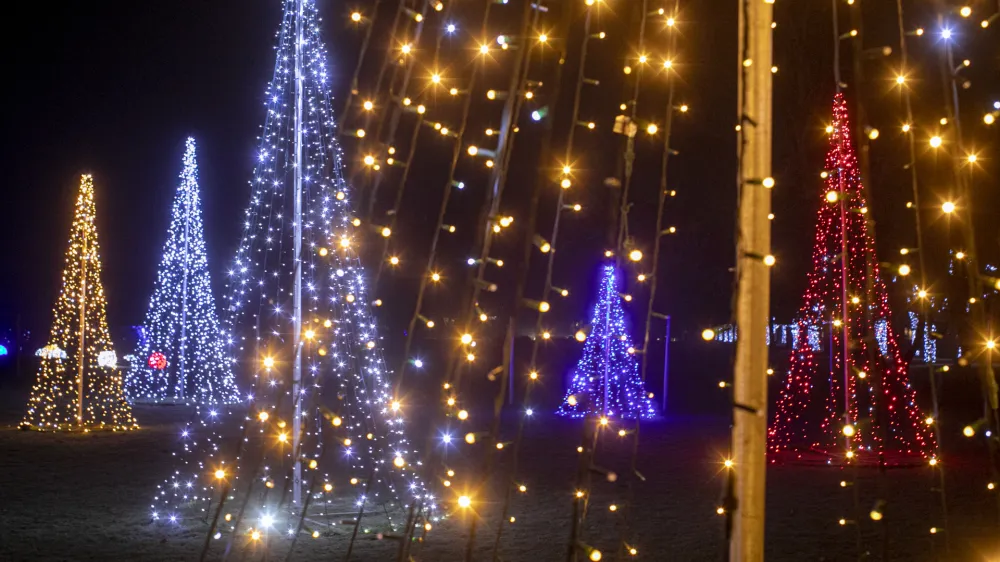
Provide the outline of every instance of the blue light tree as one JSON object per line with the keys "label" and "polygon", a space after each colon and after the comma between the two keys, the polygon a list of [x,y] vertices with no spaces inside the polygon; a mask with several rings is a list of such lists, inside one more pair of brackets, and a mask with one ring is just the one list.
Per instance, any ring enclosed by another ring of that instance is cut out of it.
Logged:
{"label": "blue light tree", "polygon": [[566,395],[556,414],[571,417],[598,415],[610,418],[647,419],[656,416],[653,404],[643,388],[634,347],[627,329],[625,313],[621,304],[621,297],[617,289],[617,271],[614,265],[605,265],[597,302],[590,321],[591,331],[585,341],[583,354],[572,373]]}
{"label": "blue light tree", "polygon": [[183,165],[163,255],[143,327],[143,335],[137,344],[126,379],[126,394],[131,401],[156,403],[182,401],[210,404],[233,403],[240,401],[232,370],[232,361],[225,351],[222,333],[211,288],[200,203],[195,139],[187,138]]}
{"label": "blue light tree", "polygon": [[[201,406],[179,436],[175,467],[157,491],[151,506],[154,519],[181,524],[208,524],[209,537],[232,545],[246,545],[248,535],[276,550],[302,536],[318,538],[342,521],[343,511],[353,511],[359,528],[396,528],[405,522],[408,505],[424,496],[424,486],[415,471],[418,455],[406,438],[404,416],[410,405],[394,396],[381,344],[368,277],[357,256],[368,228],[352,216],[352,190],[346,181],[332,108],[328,56],[320,36],[321,22],[315,0],[284,0],[273,76],[263,98],[266,114],[255,156],[241,241],[227,277],[224,326],[227,350],[236,360],[236,368],[251,384],[249,409]],[[242,436],[229,442],[224,432],[239,425]],[[224,423],[235,416],[240,424]]]}

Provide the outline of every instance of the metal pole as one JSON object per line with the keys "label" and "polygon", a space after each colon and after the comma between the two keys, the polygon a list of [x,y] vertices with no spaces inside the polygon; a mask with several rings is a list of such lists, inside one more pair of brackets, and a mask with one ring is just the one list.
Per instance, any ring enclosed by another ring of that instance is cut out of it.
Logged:
{"label": "metal pole", "polygon": [[80,314],[80,323],[79,346],[77,355],[78,367],[78,399],[77,410],[78,426],[83,426],[84,377],[85,352],[86,310],[86,292],[88,249],[87,239],[85,235],[82,242],[83,246],[81,258]]}
{"label": "metal pole", "polygon": [[670,334],[671,320],[669,315],[665,317],[666,326],[666,330],[664,350],[663,388],[662,395],[662,404],[661,411],[664,416],[666,415],[667,406],[668,386],[669,353]]}
{"label": "metal pole", "polygon": [[303,86],[302,78],[303,0],[296,0],[295,82],[295,108],[294,131],[295,138],[294,189],[294,215],[293,219],[294,237],[293,261],[294,273],[293,300],[293,335],[294,357],[292,379],[293,384],[292,397],[294,406],[292,451],[295,455],[293,473],[293,502],[297,505],[301,503],[301,462],[299,458],[301,431],[302,341],[302,305],[301,301],[302,267],[301,253],[302,247],[302,146]]}
{"label": "metal pole", "polygon": [[604,396],[602,408],[602,413],[606,418],[608,414],[608,406],[610,391],[609,387],[610,353],[611,342],[610,325],[610,320],[611,298],[615,298],[616,283],[612,281],[613,284],[609,291],[605,317],[605,330],[604,341],[605,345],[604,356]]}
{"label": "metal pole", "polygon": [[187,289],[189,258],[190,184],[187,184],[183,196],[184,214],[184,241],[182,285],[182,310],[180,330],[180,351],[178,371],[179,398],[184,399],[186,387],[185,372],[186,342],[186,327],[187,305],[188,296]]}
{"label": "metal pole", "polygon": [[[846,208],[843,191],[843,168],[838,168],[838,174],[840,190],[841,242],[841,257],[842,273],[841,277],[842,291],[842,306],[843,342],[842,364],[844,388],[844,425],[851,425],[850,408],[850,384],[849,365],[850,361],[848,295],[848,278],[847,271],[849,258],[848,254]],[[848,450],[851,444],[851,437],[846,437]]]}
{"label": "metal pole", "polygon": [[772,92],[770,67],[772,58],[772,4],[759,1],[739,0],[739,125],[739,210],[737,230],[737,276],[736,317],[738,334],[734,374],[734,398],[732,440],[734,465],[731,480],[735,513],[731,514],[733,526],[729,546],[729,559],[742,562],[762,562],[764,558],[767,376],[768,354],[766,336],[769,314],[769,270],[763,259],[770,252],[770,184],[772,128]]}

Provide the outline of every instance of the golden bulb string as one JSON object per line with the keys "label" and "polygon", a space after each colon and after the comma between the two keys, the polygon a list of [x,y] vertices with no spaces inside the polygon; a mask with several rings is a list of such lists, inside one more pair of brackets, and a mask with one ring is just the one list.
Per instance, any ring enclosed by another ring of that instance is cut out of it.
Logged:
{"label": "golden bulb string", "polygon": [[[853,139],[855,143],[862,195],[869,206],[873,204],[870,168],[870,136],[864,133],[868,123],[865,99],[867,84],[864,69],[865,55],[863,51],[864,29],[860,1],[847,6],[851,28],[848,39],[840,35],[834,35],[836,58],[839,65],[841,41],[850,41],[852,50],[852,73],[854,100]],[[876,271],[873,262],[877,257],[873,251],[866,252],[865,269],[866,295],[873,295]],[[847,315],[848,308],[844,306],[843,351],[842,363],[846,374],[850,360],[851,337]],[[841,211],[841,239],[846,253],[848,231],[846,210],[848,202],[842,199],[840,203]],[[858,520],[861,520],[857,463],[852,463],[854,467],[853,482],[853,501]],[[887,497],[884,470],[880,470],[876,478],[876,492],[881,499]],[[874,242],[877,233],[871,213],[863,215],[869,237],[865,242]],[[857,419],[857,413],[848,409],[857,405],[853,395],[849,401],[845,400],[845,424]],[[883,558],[888,554],[887,524],[882,524],[877,527],[882,540]],[[864,345],[870,366],[877,364],[876,346]],[[862,313],[868,326],[873,326],[872,306],[864,306]],[[855,525],[856,543],[859,548],[862,542],[861,525]],[[843,84],[839,67],[834,70],[838,92]],[[842,260],[843,284],[847,287],[847,262]],[[886,407],[878,398],[882,393],[877,393],[874,406],[878,408]],[[835,2],[832,16],[835,27],[838,16]],[[837,174],[842,186],[845,173],[841,171]],[[883,444],[886,437],[880,433],[877,437]],[[845,444],[849,452],[851,447],[850,438]],[[844,144],[846,134],[839,137]],[[885,431],[880,423],[878,431]],[[841,153],[847,150],[846,146],[842,146]],[[879,462],[883,463],[883,457],[879,455]]]}
{"label": "golden bulb string", "polygon": [[[515,396],[505,396],[509,386],[513,388],[513,381],[509,380],[511,369],[509,350],[513,344],[514,332],[524,295],[534,243],[532,237],[526,234],[523,243],[519,273],[512,301],[506,308],[511,311],[502,354],[504,358],[501,367],[504,377],[499,387],[496,399],[490,440],[498,443],[504,397],[512,404]],[[510,507],[515,488],[523,493],[526,489],[517,482],[521,446],[533,382],[537,381],[537,375],[533,375],[526,386],[518,419],[517,432],[511,447],[509,469],[505,481],[504,497],[493,542],[493,562],[501,560],[501,545],[504,529],[508,526]],[[567,41],[561,41],[555,55],[558,63],[554,78],[555,87],[546,95],[552,100],[550,116],[546,117],[539,160],[543,162],[551,158],[554,127],[554,114],[557,110],[556,100],[560,98],[563,68],[568,48]],[[589,40],[591,10],[588,6],[586,10],[579,75],[575,87],[573,114],[570,120],[570,137],[567,152],[571,151],[572,135],[579,110],[579,100],[585,63],[586,44]],[[526,232],[531,233],[536,230],[537,214],[543,192],[551,183],[548,170],[543,167],[538,172],[528,212]],[[560,37],[569,37],[576,13],[572,6],[563,6],[562,20],[559,33]],[[547,303],[551,289],[552,265],[556,252],[548,252],[546,278],[539,303]],[[562,200],[565,190],[559,189],[551,244],[556,244],[559,217],[562,213]],[[536,312],[536,333],[541,333],[541,320],[550,307],[533,307]],[[531,373],[536,373],[535,360],[540,342],[540,338],[532,338]],[[536,12],[534,26],[537,30],[540,12]],[[482,482],[486,482],[490,473],[489,464]],[[492,453],[488,453],[488,463],[492,461]]]}
{"label": "golden bulb string", "polygon": [[[498,166],[494,167],[490,176],[490,185],[479,217],[486,219],[479,232],[482,234],[481,248],[470,300],[465,305],[464,324],[466,333],[470,332],[475,312],[475,307],[485,282],[484,277],[495,233],[492,224],[500,214],[500,206],[507,183],[507,175],[516,137],[515,130],[526,95],[511,95],[505,100],[498,137],[497,155]],[[528,92],[529,75],[532,64],[531,53],[539,43],[531,42],[532,30],[537,29],[543,9],[541,3],[524,2],[519,35],[523,47],[515,52],[508,92]],[[490,481],[496,457],[494,450],[499,430],[499,413],[495,411],[495,420],[485,448],[487,452],[479,481],[485,483]],[[466,562],[472,562],[479,518],[472,517],[470,523],[464,558]],[[456,358],[452,363],[451,377],[447,379],[458,387],[459,363]],[[509,374],[509,369],[501,369],[501,393],[506,390],[506,378]],[[505,347],[511,345],[513,334],[508,333]],[[509,314],[514,318],[518,307],[514,306]],[[502,407],[502,397],[496,403],[497,410]],[[504,364],[508,361],[509,353],[504,353]],[[479,490],[486,490],[485,486],[481,486]],[[465,386],[470,384],[466,379]]]}
{"label": "golden bulb string", "polygon": [[[424,123],[426,112],[416,112],[416,120],[411,134],[406,157],[397,187],[390,217],[389,228],[395,231],[403,208],[403,199],[409,175],[418,147],[418,139]],[[432,68],[438,69],[443,40],[448,33],[448,28],[446,23],[451,21],[453,8],[457,3],[452,1],[447,4],[441,19],[441,30],[437,35],[432,57],[433,61]],[[380,279],[389,258],[389,252],[393,241],[386,237],[383,241],[383,247],[373,284],[373,292],[377,292]],[[404,96],[400,96],[397,105],[401,110],[404,106],[402,101],[409,97],[404,95],[407,88],[403,87]],[[459,128],[462,134],[458,134],[455,142],[461,146],[464,135],[464,129]],[[380,175],[376,180],[376,187],[381,179]],[[390,136],[389,144],[393,147],[392,141]],[[434,232],[440,232],[440,226]],[[426,101],[426,95],[421,97]],[[408,354],[404,354],[404,359]]]}
{"label": "golden bulb string", "polygon": [[[909,158],[909,174],[914,207],[914,217],[915,235],[920,273],[920,288],[925,291],[928,287],[926,264],[922,225],[919,183],[916,164],[916,144],[915,135],[910,131],[905,131]],[[950,552],[950,545],[945,470],[939,466],[936,470],[936,489],[932,488],[931,493],[938,495],[940,526],[944,531],[943,535],[944,547],[947,556]],[[896,0],[897,27],[899,36],[900,58],[900,78],[910,69],[909,55],[904,20],[902,0]],[[941,420],[936,376],[934,366],[924,357],[930,388],[933,416],[935,420]],[[911,92],[909,87],[903,86],[901,91],[907,124],[914,123]],[[918,298],[918,312],[926,334],[930,327],[927,298]],[[941,431],[936,434],[936,458],[943,458]],[[912,345],[918,345],[915,337]]]}
{"label": "golden bulb string", "polygon": [[[972,210],[975,206],[968,175],[962,173],[960,159],[965,153],[960,117],[957,74],[951,69],[955,69],[952,41],[945,40],[939,59],[942,82],[946,126],[951,132],[953,148],[950,159],[952,176],[961,200],[965,201],[966,215],[959,224],[965,244],[966,276],[970,301],[968,308],[974,336],[984,331],[987,325],[983,299],[978,299],[984,288],[979,265]],[[987,360],[978,371],[984,400],[984,419],[994,435],[1000,435],[1000,407],[996,377],[992,365],[992,350],[986,350]],[[1000,480],[1000,452],[995,439],[986,439],[987,459],[992,483]],[[943,14],[937,13],[937,24],[940,29],[946,29]],[[995,494],[998,507],[1000,511],[1000,494]],[[970,349],[977,349],[975,342]]]}
{"label": "golden bulb string", "polygon": [[[635,131],[630,131],[629,127],[635,126],[637,118],[638,104],[643,73],[647,62],[641,61],[638,66],[633,82],[631,97],[628,101],[630,111],[629,120],[623,131],[626,137],[624,152],[622,156],[624,163],[624,175],[620,197],[616,248],[616,260],[620,261],[628,234],[628,213],[630,208],[629,199],[635,154],[634,149],[634,142]],[[638,51],[641,57],[645,57],[646,49],[646,29],[649,12],[648,6],[649,0],[641,0],[638,36]],[[650,134],[654,134],[656,129],[647,129]]]}
{"label": "golden bulb string", "polygon": [[[400,91],[405,92],[417,58],[414,52],[406,50],[402,56],[397,56],[398,50],[392,49],[396,45],[415,48],[419,46],[427,12],[431,4],[431,0],[423,0],[421,18],[407,17],[409,9],[405,0],[400,1],[389,35],[389,46],[379,68],[370,97],[375,107],[361,112],[362,116],[360,130],[373,132],[373,135],[363,134],[359,143],[361,154],[371,154],[371,147],[379,147],[385,145],[381,141],[384,122],[391,105],[393,129],[398,125],[398,120],[403,108],[397,103],[392,103],[394,96],[393,88],[402,69],[404,76]],[[367,189],[372,173],[367,173],[362,176],[362,181],[358,182],[359,175],[362,170],[379,171],[373,167],[354,166],[348,177],[348,184],[354,186],[358,194],[364,193],[366,197],[359,197],[359,202],[368,199],[367,209],[364,214],[365,220],[370,221],[375,203],[376,189]],[[390,65],[393,69],[387,81],[386,75]],[[381,174],[375,173],[376,183],[381,178]],[[383,97],[383,82],[387,83]],[[391,140],[395,130],[387,137]],[[373,128],[373,119],[377,120]]]}
{"label": "golden bulb string", "polygon": [[[416,301],[404,344],[404,351],[400,368],[397,373],[396,392],[397,396],[409,364],[416,323],[422,311],[423,303],[428,286],[435,272],[435,265],[440,237],[446,226],[445,222],[449,201],[456,182],[455,175],[464,144],[473,96],[481,70],[478,66],[485,65],[486,61],[485,57],[477,57],[476,62],[469,71],[468,86],[460,122],[442,198],[424,272],[421,278]],[[447,411],[436,411],[432,416],[431,429],[428,434],[422,462],[428,481],[433,481],[435,469],[434,462],[436,429],[447,416]],[[403,546],[398,553],[397,562],[403,562],[409,559],[410,541],[416,530],[417,521],[427,507],[421,499],[410,506],[406,525],[403,532]],[[493,0],[484,0],[484,6],[480,29],[479,37],[486,38]],[[450,389],[450,379],[446,377],[446,390]]]}
{"label": "golden bulb string", "polygon": [[[351,79],[343,108],[339,114],[343,120],[348,116],[355,98],[359,93],[359,81],[360,73],[367,55],[369,45],[375,26],[375,22],[382,0],[374,0],[371,6],[371,17],[366,19],[360,12],[352,12],[350,19],[356,24],[361,24],[365,25],[365,30],[361,44],[358,59]],[[403,0],[399,0],[401,6]]]}
{"label": "golden bulb string", "polygon": [[[668,190],[668,165],[671,154],[671,139],[673,122],[676,84],[675,76],[672,71],[667,77],[668,93],[664,114],[663,141],[657,210],[655,225],[653,232],[653,252],[650,269],[654,278],[650,286],[644,328],[642,352],[640,359],[640,379],[645,389],[649,359],[650,333],[655,312],[654,308],[660,277],[659,264],[663,234],[663,222]],[[619,554],[628,551],[629,545],[635,543],[635,537],[631,536],[632,531],[632,507],[634,503],[636,480],[635,475],[638,470],[638,458],[641,416],[636,416],[631,437],[632,442],[630,464],[630,469],[626,477],[626,498],[621,507],[623,520],[620,539]],[[668,52],[674,55],[677,51],[677,40],[678,32],[673,25],[669,27]],[[671,21],[675,21],[679,15],[680,0],[673,0],[669,9]],[[667,415],[665,402],[661,415]],[[669,340],[669,329],[664,335]],[[669,359],[665,355],[664,362]]]}
{"label": "golden bulb string", "polygon": [[[405,58],[402,64],[394,64],[391,78],[388,81],[385,105],[377,114],[377,121],[374,127],[373,142],[366,146],[373,147],[393,146],[400,119],[405,108],[402,103],[410,84],[417,56],[412,55]],[[375,173],[373,179],[370,174],[365,174],[361,190],[367,193],[367,210],[364,217],[371,222],[377,201],[379,188],[383,179],[383,173]],[[424,0],[420,20],[411,20],[415,28],[411,44],[419,46],[426,20],[426,16],[434,0]],[[383,129],[390,104],[389,130],[383,135]],[[370,119],[375,112],[366,112],[366,117]],[[360,153],[365,154],[372,149],[363,148]],[[398,75],[402,69],[403,75],[402,79],[398,81]],[[418,112],[418,120],[424,115]],[[365,189],[370,181],[371,185],[370,189]],[[453,3],[449,1],[449,11]],[[404,28],[404,35],[409,31]],[[371,125],[369,120],[365,126]],[[376,90],[376,95],[381,94]],[[390,173],[387,168],[385,173]]]}

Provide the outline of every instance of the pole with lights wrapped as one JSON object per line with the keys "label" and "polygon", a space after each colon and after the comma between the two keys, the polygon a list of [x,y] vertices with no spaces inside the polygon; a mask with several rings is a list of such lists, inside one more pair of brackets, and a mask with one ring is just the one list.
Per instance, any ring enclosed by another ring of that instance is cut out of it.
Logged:
{"label": "pole with lights wrapped", "polygon": [[154,519],[179,525],[209,520],[205,553],[220,540],[235,549],[247,544],[244,537],[273,551],[283,548],[291,553],[300,537],[321,538],[337,513],[354,512],[354,531],[397,529],[409,504],[424,498],[424,485],[414,470],[417,454],[407,440],[404,416],[408,406],[395,396],[382,350],[379,324],[373,314],[370,281],[357,256],[363,232],[352,218],[352,192],[345,178],[333,111],[327,51],[320,36],[321,23],[316,0],[285,0],[277,39],[275,71],[265,94],[267,117],[260,136],[242,238],[227,279],[225,346],[253,386],[248,391],[251,401],[235,451],[219,447],[226,408],[199,407],[197,418],[181,432],[177,468],[159,488],[152,507]]}
{"label": "pole with lights wrapped", "polygon": [[[768,447],[772,462],[780,460],[862,463],[909,464],[926,460],[936,465],[934,434],[917,404],[916,393],[908,379],[908,364],[902,355],[893,329],[885,284],[880,279],[873,241],[864,215],[868,212],[852,143],[846,102],[841,94],[836,95],[833,110],[834,118],[829,130],[831,146],[828,152],[813,252],[813,266],[798,323],[801,336],[794,346],[789,371],[768,431]],[[828,323],[832,328],[833,373],[822,372],[817,360],[819,331]],[[820,409],[818,395],[821,379],[829,379],[828,393]],[[847,446],[837,445],[841,438]]]}
{"label": "pole with lights wrapped", "polygon": [[35,353],[42,359],[37,378],[31,393],[21,427],[40,430],[129,430],[138,428],[124,394],[122,377],[117,371],[117,358],[112,346],[106,319],[106,305],[101,277],[101,265],[95,218],[96,213],[93,178],[85,174],[81,180],[63,275],[63,284],[54,309],[54,319],[47,345]]}
{"label": "pole with lights wrapped", "polygon": [[133,361],[125,382],[126,395],[133,402],[165,402],[184,401],[208,404],[236,403],[240,399],[234,380],[231,358],[224,352],[224,343],[211,288],[199,193],[195,139],[187,138],[182,169],[163,255],[143,328],[143,334],[133,354]]}
{"label": "pole with lights wrapped", "polygon": [[589,416],[598,416],[606,418],[649,419],[655,415],[655,410],[642,385],[639,370],[639,364],[627,329],[625,315],[617,288],[617,271],[614,265],[604,265],[598,299],[590,323],[592,331],[587,335],[582,356],[572,373],[566,396],[556,413],[563,416],[578,418]]}

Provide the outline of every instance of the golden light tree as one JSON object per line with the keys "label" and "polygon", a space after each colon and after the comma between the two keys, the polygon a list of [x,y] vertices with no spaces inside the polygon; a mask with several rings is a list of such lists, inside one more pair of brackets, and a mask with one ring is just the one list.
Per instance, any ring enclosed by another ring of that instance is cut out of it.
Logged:
{"label": "golden light tree", "polygon": [[54,309],[54,318],[48,344],[37,352],[41,362],[36,382],[31,393],[22,427],[41,430],[129,430],[139,428],[125,399],[122,374],[117,370],[117,358],[112,346],[106,319],[105,299],[101,278],[101,264],[95,218],[94,186],[92,176],[83,175],[81,181],[63,276],[63,285]]}

